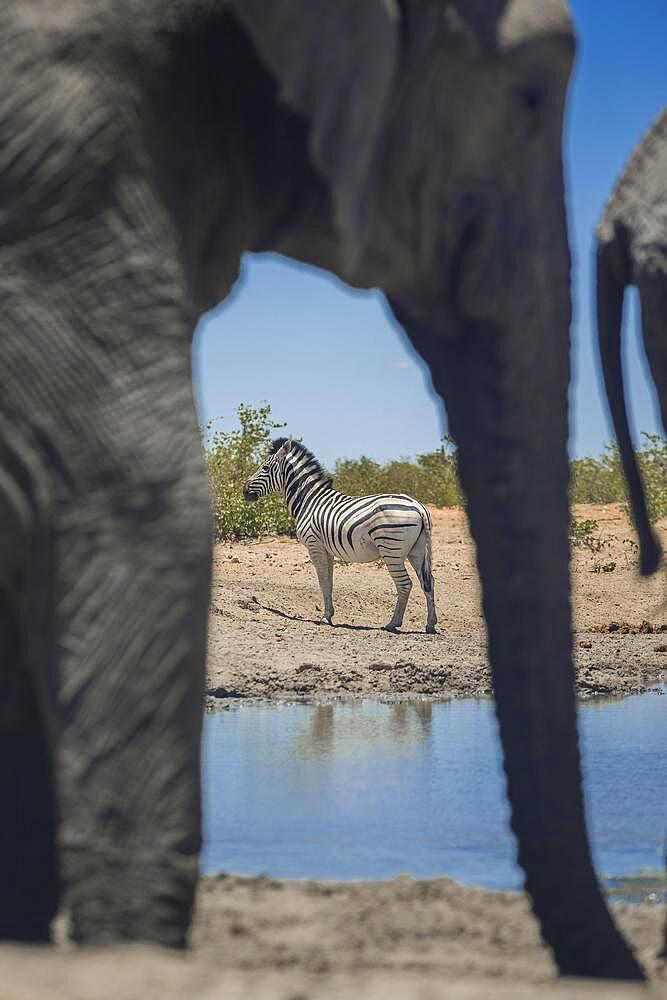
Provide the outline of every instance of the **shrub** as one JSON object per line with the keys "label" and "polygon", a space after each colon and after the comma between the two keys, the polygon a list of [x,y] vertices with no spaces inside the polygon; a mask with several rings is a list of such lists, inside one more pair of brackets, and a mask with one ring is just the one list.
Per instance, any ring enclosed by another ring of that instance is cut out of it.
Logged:
{"label": "shrub", "polygon": [[293,534],[294,528],[293,521],[281,495],[274,495],[252,503],[245,501],[242,492],[245,480],[262,465],[268,455],[273,432],[285,426],[271,419],[271,409],[269,404],[256,408],[240,404],[237,410],[239,429],[228,432],[213,429],[215,421],[211,421],[203,429],[206,466],[212,495],[216,540],[258,537],[264,534]]}
{"label": "shrub", "polygon": [[617,565],[615,561],[610,561],[606,563],[601,563],[600,561],[596,560],[593,565],[592,571],[597,574],[602,573],[609,573],[614,571]]}
{"label": "shrub", "polygon": [[391,492],[408,494],[428,505],[446,507],[461,505],[462,501],[457,472],[456,454],[451,437],[444,437],[440,449],[419,455],[415,461],[400,459],[381,464],[365,456],[358,459],[338,460],[334,470],[334,484],[336,489],[351,495],[362,495]]}
{"label": "shrub", "polygon": [[[617,444],[608,444],[600,457],[576,459],[571,462],[570,498],[573,503],[583,502],[602,503],[617,501],[627,501],[627,493]],[[649,518],[654,521],[667,515],[667,438],[642,432],[644,443],[637,451],[637,458],[645,489]]]}
{"label": "shrub", "polygon": [[583,520],[579,521],[571,517],[569,535],[571,547],[585,549],[593,553],[597,553],[601,551],[605,544],[603,539],[596,533],[598,529],[598,522],[593,519]]}
{"label": "shrub", "polygon": [[649,516],[652,521],[667,516],[667,440],[658,435],[652,435],[642,432],[645,439],[645,445],[638,453],[639,463],[646,491]]}
{"label": "shrub", "polygon": [[625,486],[617,447],[609,444],[599,458],[588,457],[572,460],[570,464],[570,498],[572,503],[608,503],[625,499]]}

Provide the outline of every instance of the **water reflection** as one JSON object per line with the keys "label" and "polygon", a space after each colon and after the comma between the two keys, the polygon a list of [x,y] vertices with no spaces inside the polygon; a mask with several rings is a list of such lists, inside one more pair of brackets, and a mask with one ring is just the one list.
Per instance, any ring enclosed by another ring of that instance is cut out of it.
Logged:
{"label": "water reflection", "polygon": [[[206,718],[204,749],[205,850],[204,871],[228,870],[248,874],[267,872],[278,877],[351,878],[387,878],[404,871],[420,877],[442,874],[490,888],[519,888],[521,881],[509,824],[496,724],[492,702],[408,700],[384,703],[368,700],[317,705],[250,705]],[[661,869],[667,795],[667,697],[645,695],[603,705],[584,705],[579,716],[587,808],[596,866],[602,874],[618,878],[647,869]]]}
{"label": "water reflection", "polygon": [[[316,706],[312,716],[312,721],[310,725],[310,730],[306,738],[306,746],[311,748],[317,756],[327,756],[333,750],[334,730],[334,708],[332,704]],[[303,752],[303,739],[297,739],[297,751]]]}
{"label": "water reflection", "polygon": [[294,740],[294,753],[304,760],[332,757],[335,752],[358,757],[367,752],[376,753],[380,745],[389,753],[402,752],[408,744],[428,740],[431,734],[433,702],[425,701],[400,701],[386,705],[386,712],[379,716],[369,714],[362,702],[347,704],[345,713],[339,710],[343,707],[332,703],[312,706],[309,714],[310,718],[299,728]]}

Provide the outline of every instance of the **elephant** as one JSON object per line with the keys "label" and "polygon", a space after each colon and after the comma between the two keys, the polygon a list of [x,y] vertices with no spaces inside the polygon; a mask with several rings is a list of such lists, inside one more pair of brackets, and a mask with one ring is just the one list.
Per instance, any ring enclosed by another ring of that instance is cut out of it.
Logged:
{"label": "elephant", "polygon": [[[631,510],[641,544],[641,568],[644,573],[651,572],[658,564],[659,548],[647,516],[645,495],[631,439],[624,392],[621,352],[622,317],[625,288],[633,283],[638,289],[641,307],[641,327],[646,356],[657,393],[663,429],[667,434],[667,108],[660,113],[634,151],[627,165],[615,185],[598,224],[596,237],[596,320],[599,351],[607,398],[629,492]],[[664,930],[663,957],[667,957],[667,921]]]}
{"label": "elephant", "polygon": [[641,324],[644,346],[653,380],[657,390],[663,428],[667,431],[667,108],[658,117],[637,147],[613,190],[597,228],[596,255],[596,315],[599,350],[607,397],[629,491],[633,516],[638,533],[643,542],[642,571],[650,572],[657,566],[659,551],[646,515],[645,497],[631,440],[624,396],[621,357],[621,324],[625,287],[633,283],[638,288],[641,305]]}
{"label": "elephant", "polygon": [[562,973],[639,979],[643,972],[610,918],[591,863],[581,791],[569,601],[567,402],[569,370],[570,279],[561,154],[563,108],[576,43],[564,0],[231,0],[9,0],[1,6],[0,175],[3,317],[0,357],[1,632],[4,684],[0,756],[5,809],[0,867],[0,938],[47,942],[57,907],[67,906],[73,939],[87,944],[131,939],[185,946],[196,886],[200,837],[200,741],[212,531],[191,378],[191,335],[198,317],[224,299],[237,281],[242,253],[275,251],[331,272],[353,287],[381,289],[446,405],[477,555],[511,812],[525,884],[544,936]]}

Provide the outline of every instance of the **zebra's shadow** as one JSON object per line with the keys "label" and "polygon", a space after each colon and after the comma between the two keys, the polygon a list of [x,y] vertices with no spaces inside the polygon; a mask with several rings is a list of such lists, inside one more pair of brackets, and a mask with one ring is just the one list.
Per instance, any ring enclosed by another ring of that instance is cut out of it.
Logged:
{"label": "zebra's shadow", "polygon": [[[257,602],[257,607],[270,613],[289,620],[302,622],[317,625],[321,625],[322,629],[330,628],[335,629],[342,629],[354,631],[363,631],[382,632],[386,631],[382,627],[372,626],[355,625],[347,623],[334,623],[330,625],[321,624],[317,619],[304,618],[303,616],[290,614],[284,611]],[[406,636],[411,635],[420,635],[424,634],[423,630],[405,630],[401,629],[395,633],[385,633],[388,635],[393,634]]]}

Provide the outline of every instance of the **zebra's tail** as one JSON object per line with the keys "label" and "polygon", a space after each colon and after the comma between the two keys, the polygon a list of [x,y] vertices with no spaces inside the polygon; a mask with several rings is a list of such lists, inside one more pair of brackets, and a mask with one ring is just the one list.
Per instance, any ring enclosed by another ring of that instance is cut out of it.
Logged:
{"label": "zebra's tail", "polygon": [[424,557],[419,572],[421,583],[425,593],[430,593],[433,588],[432,565],[432,525],[430,516],[425,509],[422,515],[422,530],[425,534]]}

